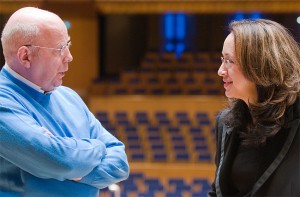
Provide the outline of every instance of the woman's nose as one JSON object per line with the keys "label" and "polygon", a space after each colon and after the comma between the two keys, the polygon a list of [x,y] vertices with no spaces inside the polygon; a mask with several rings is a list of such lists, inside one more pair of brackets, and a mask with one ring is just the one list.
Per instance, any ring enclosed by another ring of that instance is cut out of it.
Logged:
{"label": "woman's nose", "polygon": [[224,63],[222,63],[218,70],[218,74],[219,76],[223,76],[226,75],[226,71],[227,72],[224,67]]}

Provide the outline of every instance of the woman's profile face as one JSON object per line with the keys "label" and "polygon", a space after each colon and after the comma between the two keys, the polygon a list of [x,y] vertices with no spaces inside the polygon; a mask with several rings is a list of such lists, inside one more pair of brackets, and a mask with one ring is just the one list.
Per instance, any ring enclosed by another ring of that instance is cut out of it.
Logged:
{"label": "woman's profile face", "polygon": [[245,103],[254,102],[257,100],[257,94],[256,85],[245,77],[237,60],[236,61],[235,50],[234,36],[231,32],[227,37],[224,42],[223,46],[222,55],[223,55],[222,59],[222,63],[218,71],[218,75],[222,77],[223,77],[225,92],[226,97],[231,98],[242,99]]}

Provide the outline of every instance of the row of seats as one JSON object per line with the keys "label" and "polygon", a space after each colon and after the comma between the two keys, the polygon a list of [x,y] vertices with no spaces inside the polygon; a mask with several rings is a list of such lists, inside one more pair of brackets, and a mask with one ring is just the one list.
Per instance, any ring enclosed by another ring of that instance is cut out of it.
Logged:
{"label": "row of seats", "polygon": [[138,68],[134,69],[125,69],[120,71],[119,78],[111,80],[98,80],[91,86],[91,93],[101,95],[224,95],[224,90],[221,78],[217,75],[217,71],[220,65],[220,58],[218,53],[198,53],[184,52],[181,57],[176,57],[174,53],[161,53],[152,51],[146,53]]}
{"label": "row of seats", "polygon": [[224,91],[223,84],[220,77],[216,73],[192,72],[173,72],[163,71],[155,73],[155,72],[134,71],[130,70],[131,71],[124,71],[120,73],[120,78],[116,80],[108,81],[99,81],[94,83],[91,90],[91,93],[101,95],[223,95]]}
{"label": "row of seats", "polygon": [[211,118],[213,122],[215,117],[210,117],[209,114],[204,111],[198,111],[193,114],[191,114],[186,111],[179,111],[172,113],[165,111],[157,111],[153,113],[149,113],[146,111],[137,111],[131,115],[125,111],[116,111],[115,113],[111,114],[105,111],[99,111],[94,114],[102,123],[109,123],[113,122],[116,124],[123,124],[127,125],[134,124],[143,124],[152,125],[156,124],[161,125],[168,125],[166,124],[178,125],[185,124],[198,126],[211,125]]}
{"label": "row of seats", "polygon": [[[124,181],[119,183],[121,197],[183,197],[181,196],[189,197],[199,197],[206,196],[211,187],[210,188],[211,183],[206,177],[194,178],[187,180],[179,176],[175,178],[169,178],[162,180],[156,177],[150,177],[141,172],[134,172],[136,173],[131,173],[128,179]],[[114,193],[105,188],[100,191],[100,196],[105,197],[115,197]]]}
{"label": "row of seats", "polygon": [[220,53],[198,52],[191,52],[187,51],[183,52],[180,56],[176,56],[175,53],[169,52],[163,52],[163,53],[156,51],[149,51],[145,53],[145,54],[140,67],[141,70],[162,71],[166,70],[175,71],[173,70],[180,71],[209,71],[216,72],[218,69],[221,63],[220,57]]}
{"label": "row of seats", "polygon": [[140,111],[130,115],[125,112],[117,112],[112,114],[103,111],[95,113],[95,115],[107,130],[124,142],[128,156],[130,161],[163,162],[212,162],[214,151],[214,145],[213,122],[207,113],[199,111],[192,115],[182,111],[171,114],[164,111],[159,111],[152,114]]}

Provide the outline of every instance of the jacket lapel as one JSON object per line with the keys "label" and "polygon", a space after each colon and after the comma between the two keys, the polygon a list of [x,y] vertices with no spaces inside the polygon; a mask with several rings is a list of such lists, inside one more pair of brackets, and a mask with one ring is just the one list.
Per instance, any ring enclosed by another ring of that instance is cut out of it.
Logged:
{"label": "jacket lapel", "polygon": [[[226,179],[228,178],[228,172],[231,170],[227,170],[231,167],[231,160],[232,162],[234,156],[237,149],[238,139],[238,135],[233,130],[233,128],[229,127],[228,127],[223,124],[222,133],[221,149],[221,153],[220,160],[217,173],[216,182],[216,186],[217,196],[220,197],[227,193],[227,187],[226,186],[228,183]],[[221,186],[223,187],[221,189],[220,185]]]}
{"label": "jacket lapel", "polygon": [[287,131],[289,130],[289,133],[287,138],[281,150],[277,156],[267,169],[257,181],[254,186],[252,190],[248,195],[251,196],[253,196],[257,191],[266,181],[272,174],[282,161],[287,153],[292,143],[298,129],[300,121],[299,119],[298,119],[286,124],[288,125],[284,128],[286,132]]}

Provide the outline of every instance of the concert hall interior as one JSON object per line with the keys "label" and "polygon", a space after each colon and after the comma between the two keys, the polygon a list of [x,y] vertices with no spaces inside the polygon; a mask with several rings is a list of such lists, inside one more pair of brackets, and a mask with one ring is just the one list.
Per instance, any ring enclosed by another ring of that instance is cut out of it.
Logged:
{"label": "concert hall interior", "polygon": [[[104,127],[124,143],[130,166],[130,175],[128,179],[117,184],[120,189],[120,196],[187,197],[205,197],[215,176],[215,153],[216,145],[214,132],[216,116],[220,110],[227,106],[222,79],[217,73],[221,63],[221,54],[224,40],[228,34],[227,26],[231,20],[266,18],[277,21],[289,29],[300,44],[300,8],[299,1],[292,0],[280,1],[242,0],[244,1],[228,0],[90,0],[69,1],[49,0],[29,1],[5,1],[0,1],[0,29],[2,30],[9,16],[17,9],[26,6],[31,6],[49,10],[59,15],[67,26],[72,42],[70,50],[74,59],[69,65],[69,69],[64,78],[63,85],[70,87],[78,93]],[[106,187],[100,191],[102,197],[118,196]],[[2,52],[0,58],[0,66],[5,64]]]}

